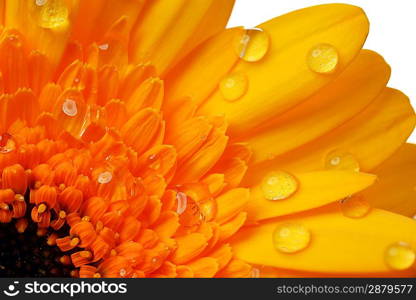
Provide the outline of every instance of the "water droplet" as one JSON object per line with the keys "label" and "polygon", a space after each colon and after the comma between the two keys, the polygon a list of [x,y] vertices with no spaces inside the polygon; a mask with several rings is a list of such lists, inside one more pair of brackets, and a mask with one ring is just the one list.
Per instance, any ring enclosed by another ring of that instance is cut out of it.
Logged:
{"label": "water droplet", "polygon": [[185,193],[181,192],[177,192],[176,196],[177,202],[177,208],[176,212],[180,215],[184,213],[187,207],[187,196]]}
{"label": "water droplet", "polygon": [[242,36],[238,36],[238,38],[235,43],[235,49],[238,56],[245,61],[250,62],[256,62],[262,59],[266,54],[270,46],[270,39],[268,34],[263,30],[259,28],[255,28],[251,29],[247,29]]}
{"label": "water droplet", "polygon": [[360,166],[356,158],[350,153],[345,151],[339,150],[334,150],[327,154],[327,155],[325,159],[325,167],[326,169],[335,170],[339,170],[352,171],[359,172],[360,170]]}
{"label": "water droplet", "polygon": [[416,257],[415,253],[407,243],[402,242],[398,242],[390,246],[386,249],[385,256],[385,260],[388,266],[396,270],[404,270],[410,268],[414,264]]}
{"label": "water droplet", "polygon": [[112,173],[107,171],[106,172],[100,173],[97,180],[100,184],[106,184],[110,182],[111,182],[111,181],[113,177]]}
{"label": "water droplet", "polygon": [[362,197],[356,196],[344,199],[341,203],[341,209],[344,216],[351,218],[361,218],[368,214],[371,208],[370,204],[365,200]]}
{"label": "water droplet", "polygon": [[78,112],[77,105],[75,101],[71,99],[66,99],[63,103],[62,107],[62,111],[68,116],[72,117],[76,116]]}
{"label": "water droplet", "polygon": [[160,169],[161,165],[161,161],[156,158],[158,158],[156,154],[151,154],[153,155],[148,156],[148,161],[150,162],[149,167],[150,168],[154,170],[156,170]]}
{"label": "water droplet", "polygon": [[[38,23],[40,27],[51,29],[60,27],[68,23],[68,18],[69,12],[65,2],[65,0],[53,0],[43,1],[39,0],[35,2],[39,7]],[[39,3],[46,2],[41,5],[37,4]]]}
{"label": "water droplet", "polygon": [[9,134],[4,134],[2,135],[0,135],[0,153],[2,154],[6,154],[11,152],[15,150],[16,148],[16,144]]}
{"label": "water droplet", "polygon": [[310,233],[303,225],[297,224],[282,224],[276,228],[273,234],[273,239],[274,247],[279,251],[285,253],[293,253],[298,252],[306,248],[309,244],[311,238]]}
{"label": "water droplet", "polygon": [[263,193],[264,197],[268,200],[281,200],[286,199],[292,195],[297,191],[298,187],[298,183],[295,177],[290,174],[285,172],[280,171],[278,172],[272,172],[267,175],[263,180],[261,186]]}
{"label": "water droplet", "polygon": [[235,101],[242,97],[246,92],[247,90],[248,84],[248,80],[246,75],[239,73],[235,74],[232,74],[228,76],[227,76],[220,82],[220,86],[219,87],[222,94],[225,99],[226,100],[232,102],[230,101]]}
{"label": "water droplet", "polygon": [[339,61],[338,53],[335,47],[331,45],[327,44],[319,44],[311,49],[308,54],[307,61],[309,68],[316,73],[327,74],[333,73],[335,71]]}
{"label": "water droplet", "polygon": [[121,277],[125,277],[127,273],[128,272],[124,269],[120,269],[120,275]]}
{"label": "water droplet", "polygon": [[37,6],[42,6],[46,4],[48,0],[36,0],[35,3]]}
{"label": "water droplet", "polygon": [[103,44],[102,44],[97,47],[100,49],[100,50],[105,51],[109,49],[109,44],[107,43]]}

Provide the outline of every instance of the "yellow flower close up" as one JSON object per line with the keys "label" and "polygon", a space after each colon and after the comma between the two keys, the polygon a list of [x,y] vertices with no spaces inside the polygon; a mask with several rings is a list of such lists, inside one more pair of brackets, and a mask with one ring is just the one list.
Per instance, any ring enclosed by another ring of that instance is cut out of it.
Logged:
{"label": "yellow flower close up", "polygon": [[234,4],[234,0],[0,0],[0,276],[13,277],[41,276],[46,277],[314,277],[415,276],[416,272],[416,189],[416,145],[405,144],[415,125],[415,114],[406,95],[387,86],[391,69],[379,54],[362,48],[368,33],[368,19],[359,7],[341,4],[329,4],[302,9],[279,17],[251,29],[225,28]]}

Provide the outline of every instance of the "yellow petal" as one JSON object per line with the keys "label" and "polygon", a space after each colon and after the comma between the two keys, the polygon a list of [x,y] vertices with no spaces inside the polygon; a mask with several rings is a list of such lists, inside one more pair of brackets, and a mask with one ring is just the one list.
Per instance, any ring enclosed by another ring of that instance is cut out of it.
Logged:
{"label": "yellow petal", "polygon": [[0,2],[0,24],[4,24],[4,19],[5,5],[5,1],[3,0],[1,1]]}
{"label": "yellow petal", "polygon": [[173,145],[177,150],[179,160],[185,160],[190,158],[204,143],[206,138],[210,132],[212,128],[212,126],[207,118],[203,117],[199,117],[197,118],[193,118],[182,122],[178,127],[170,129],[167,138],[167,142]]}
{"label": "yellow petal", "polygon": [[[249,227],[240,231],[231,241],[236,257],[251,263],[288,269],[315,272],[342,273],[365,273],[388,272],[392,269],[386,264],[385,257],[387,248],[393,244],[400,242],[409,244],[411,248],[416,249],[416,223],[412,219],[381,210],[375,209],[362,219],[350,219],[341,214],[336,204],[318,212],[273,220],[257,226]],[[310,243],[300,252],[289,254],[278,251],[274,247],[272,237],[277,226],[284,226],[288,224],[299,224],[308,230],[311,236]]]}
{"label": "yellow petal", "polygon": [[233,256],[232,249],[228,244],[224,244],[222,245],[211,253],[210,252],[210,257],[212,257],[216,259],[218,264],[218,269],[220,270],[226,266],[232,258]]}
{"label": "yellow petal", "polygon": [[243,28],[234,28],[225,30],[221,33],[209,39],[198,47],[168,73],[166,79],[167,87],[166,96],[166,110],[172,109],[185,97],[190,96],[194,105],[198,105],[209,96],[211,92],[215,89],[220,81],[230,70],[234,65],[238,58],[237,54],[232,47],[229,46],[237,36],[242,34]]}
{"label": "yellow petal", "polygon": [[223,131],[222,129],[214,128],[200,149],[188,160],[179,165],[175,177],[178,183],[193,182],[199,179],[207,173],[218,161],[223,153],[228,141],[228,137],[224,135]]}
{"label": "yellow petal", "polygon": [[250,277],[250,275],[252,268],[249,264],[241,260],[235,259],[234,259],[222,270],[217,275],[216,273],[216,277],[223,278],[246,278]]}
{"label": "yellow petal", "polygon": [[[248,79],[248,90],[239,100],[231,103],[224,100],[220,92],[216,91],[204,104],[200,110],[201,114],[216,115],[225,114],[230,124],[230,129],[233,134],[242,134],[282,113],[316,92],[331,81],[355,58],[362,46],[368,32],[368,21],[361,8],[340,4],[332,4],[312,7],[293,12],[258,26],[271,36],[270,48],[265,57],[259,62],[251,63],[240,60],[231,72],[245,74]],[[336,48],[340,58],[336,72],[332,74],[319,74],[310,70],[307,63],[307,56],[311,49],[322,43],[329,44]]]}
{"label": "yellow petal", "polygon": [[191,260],[199,255],[205,248],[207,246],[206,239],[203,234],[198,233],[194,233],[187,235],[176,238],[177,244],[177,248],[170,259],[176,264],[180,264],[185,263]]}
{"label": "yellow petal", "polygon": [[43,5],[38,5],[33,1],[23,1],[7,0],[5,3],[5,25],[10,28],[15,28],[25,33],[25,37],[32,49],[36,49],[50,59],[52,65],[57,66],[66,46],[69,37],[72,24],[78,8],[79,0],[51,0]]}
{"label": "yellow petal", "polygon": [[275,201],[267,200],[264,196],[261,184],[257,184],[251,188],[250,199],[247,206],[248,215],[248,219],[252,221],[256,221],[295,213],[323,206],[354,194],[366,188],[375,182],[376,176],[362,173],[343,171],[318,171],[316,172],[302,173],[294,175],[298,183],[298,189],[293,196],[283,200]]}
{"label": "yellow petal", "polygon": [[171,211],[167,211],[162,213],[160,218],[157,223],[154,227],[153,229],[160,237],[165,238],[163,239],[170,238],[176,232],[180,225],[178,216],[175,212]]}
{"label": "yellow petal", "polygon": [[215,258],[207,257],[202,257],[192,262],[187,265],[191,268],[194,273],[195,278],[211,278],[215,275],[218,270],[218,263],[216,259]]}
{"label": "yellow petal", "polygon": [[14,93],[19,87],[28,87],[28,62],[25,53],[25,48],[23,42],[23,37],[17,34],[15,30],[10,30],[1,32],[0,41],[0,57],[2,58],[0,61],[0,71],[2,74],[2,90],[8,93]]}
{"label": "yellow petal", "polygon": [[217,206],[217,210],[216,219],[218,223],[223,223],[229,220],[238,214],[246,205],[249,199],[250,190],[242,188],[238,188],[229,191],[222,195],[216,198]]}
{"label": "yellow petal", "polygon": [[244,224],[247,218],[247,213],[245,212],[240,212],[238,215],[229,221],[220,226],[220,233],[219,240],[222,241],[226,240],[235,234]]}
{"label": "yellow petal", "polygon": [[360,54],[341,75],[311,98],[271,122],[265,130],[261,130],[245,141],[252,147],[254,154],[253,158],[254,163],[264,161],[282,154],[302,145],[330,131],[356,115],[371,103],[384,88],[390,76],[390,68],[379,55],[371,51],[363,50]]}
{"label": "yellow petal", "polygon": [[361,113],[349,121],[325,135],[301,147],[276,158],[276,159],[258,165],[259,168],[264,168],[264,171],[273,170],[277,168],[294,172],[304,172],[324,169],[328,158],[333,153],[339,152],[340,154],[350,155],[350,160],[355,160],[359,166],[359,169],[364,172],[371,171],[390,156],[405,142],[415,126],[415,115],[407,97],[399,91],[386,88],[380,96],[367,108]]}
{"label": "yellow petal", "polygon": [[265,266],[256,266],[258,273],[258,278],[355,278],[361,278],[365,277],[372,278],[381,278],[388,277],[386,278],[403,277],[413,277],[415,273],[410,270],[408,271],[392,271],[381,273],[361,273],[355,274],[341,273],[322,273],[299,271],[279,269],[277,268]]}
{"label": "yellow petal", "polygon": [[138,86],[134,93],[126,101],[126,107],[127,111],[130,116],[134,114],[141,109],[150,107],[159,110],[164,96],[164,88],[163,83],[160,79],[151,77]]}
{"label": "yellow petal", "polygon": [[112,0],[90,0],[86,1],[80,1],[77,18],[73,29],[71,39],[79,42],[84,45],[90,45],[91,43],[100,41],[104,35],[110,28],[121,16],[125,16],[127,19],[129,31],[134,24],[142,8],[145,1],[143,0],[126,1]]}
{"label": "yellow petal", "polygon": [[121,130],[121,134],[124,138],[126,143],[131,146],[140,154],[146,149],[161,129],[161,118],[160,113],[153,109],[147,108],[137,112],[123,127]]}
{"label": "yellow petal", "polygon": [[405,144],[390,158],[376,169],[373,173],[377,174],[379,180],[371,187],[362,193],[362,196],[374,206],[400,214],[412,217],[416,215],[416,145],[412,144]]}
{"label": "yellow petal", "polygon": [[192,50],[196,46],[209,37],[218,32],[225,27],[227,21],[235,0],[197,0],[193,1],[179,0],[155,0],[153,1],[148,1],[141,16],[132,32],[131,54],[134,62],[151,61],[156,67],[159,74],[163,74],[168,68],[177,62]]}

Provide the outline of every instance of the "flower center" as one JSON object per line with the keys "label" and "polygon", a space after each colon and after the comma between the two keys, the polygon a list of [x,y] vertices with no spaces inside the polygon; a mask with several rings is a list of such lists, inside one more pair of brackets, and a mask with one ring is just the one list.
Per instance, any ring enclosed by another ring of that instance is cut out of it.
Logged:
{"label": "flower center", "polygon": [[27,222],[18,222],[21,220],[31,220],[30,215],[30,210],[28,209],[25,217],[16,221],[5,223],[0,223],[0,277],[70,277],[74,266],[66,264],[66,256],[62,252],[55,244],[56,236],[63,236],[68,235],[68,228],[66,225],[57,232],[39,229],[37,224],[32,221]]}

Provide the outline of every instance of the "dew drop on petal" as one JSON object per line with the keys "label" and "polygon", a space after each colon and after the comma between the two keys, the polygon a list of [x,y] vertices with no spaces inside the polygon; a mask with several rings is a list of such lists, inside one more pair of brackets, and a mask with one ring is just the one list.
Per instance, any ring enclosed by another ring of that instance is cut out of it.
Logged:
{"label": "dew drop on petal", "polygon": [[257,28],[247,29],[242,36],[240,34],[235,42],[235,49],[238,56],[243,60],[249,62],[256,62],[261,60],[266,54],[270,46],[270,38],[268,34],[263,29]]}
{"label": "dew drop on petal", "polygon": [[62,107],[62,111],[68,116],[73,117],[77,115],[78,111],[77,105],[75,101],[71,99],[66,99],[63,103]]}
{"label": "dew drop on petal", "polygon": [[151,260],[152,263],[154,264],[158,263],[159,259],[158,257],[153,257]]}
{"label": "dew drop on petal", "polygon": [[124,269],[120,269],[120,272],[119,273],[121,277],[125,277],[127,273],[128,272]]}
{"label": "dew drop on petal", "polygon": [[48,0],[35,0],[35,4],[38,6],[42,6],[46,4]]}
{"label": "dew drop on petal", "polygon": [[399,242],[389,246],[386,250],[385,255],[385,260],[388,266],[396,270],[405,270],[411,267],[414,263],[416,259],[416,254],[408,244],[403,242]]}
{"label": "dew drop on petal", "polygon": [[236,74],[232,74],[225,77],[220,83],[219,87],[222,94],[225,100],[230,101],[230,102],[238,100],[240,98],[246,93],[248,85],[248,80],[247,76],[243,74],[238,73]]}
{"label": "dew drop on petal", "polygon": [[335,71],[339,61],[339,57],[337,49],[333,46],[328,44],[319,44],[311,49],[308,54],[307,58],[307,62],[310,69],[316,73],[325,74],[329,74]]}
{"label": "dew drop on petal", "polygon": [[354,196],[349,198],[344,199],[341,203],[341,209],[344,216],[351,218],[361,218],[368,214],[371,208],[370,204],[363,198],[358,196]]}
{"label": "dew drop on petal", "polygon": [[15,150],[16,148],[16,144],[12,138],[9,135],[5,134],[4,135],[0,135],[0,153],[2,154],[6,154],[11,152]]}
{"label": "dew drop on petal", "polygon": [[176,212],[180,215],[184,213],[187,207],[187,196],[185,193],[181,192],[177,192],[176,196],[177,202],[177,207]]}
{"label": "dew drop on petal", "polygon": [[300,251],[304,249],[309,245],[311,237],[309,230],[302,225],[291,223],[279,225],[276,229],[273,234],[273,241],[275,249],[281,252],[286,253],[295,253]]}
{"label": "dew drop on petal", "polygon": [[276,172],[272,172],[266,175],[263,180],[261,186],[263,195],[267,200],[271,200],[273,201],[286,199],[292,195],[297,191],[298,187],[298,183],[295,177],[288,173],[281,171]]}
{"label": "dew drop on petal", "polygon": [[[37,0],[36,3],[39,7],[40,11],[39,10],[38,22],[39,26],[49,29],[57,28],[62,26],[68,23],[68,19],[69,13],[65,0],[49,0],[47,1]],[[38,3],[44,3],[39,5]]]}
{"label": "dew drop on petal", "polygon": [[107,171],[106,172],[100,173],[97,180],[100,184],[106,184],[110,182],[111,182],[111,181],[113,177],[112,173]]}
{"label": "dew drop on petal", "polygon": [[109,49],[109,44],[107,43],[103,44],[102,44],[97,47],[100,49],[100,50],[105,51]]}
{"label": "dew drop on petal", "polygon": [[336,149],[327,154],[327,155],[325,159],[325,168],[331,170],[339,170],[352,171],[359,172],[360,170],[360,166],[358,161],[357,160],[351,153],[344,151]]}

